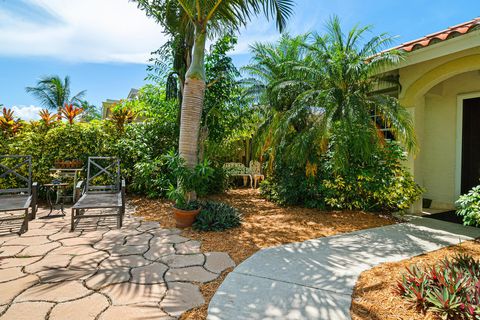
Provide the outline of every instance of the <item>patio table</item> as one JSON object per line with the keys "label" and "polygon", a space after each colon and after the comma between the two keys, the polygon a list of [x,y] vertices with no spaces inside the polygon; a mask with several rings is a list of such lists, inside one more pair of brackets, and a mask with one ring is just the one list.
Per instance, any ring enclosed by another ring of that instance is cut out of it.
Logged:
{"label": "patio table", "polygon": [[72,178],[73,180],[73,186],[74,186],[72,194],[70,197],[72,198],[72,203],[76,202],[76,188],[78,180],[78,173],[84,170],[82,169],[84,168],[53,168],[49,171],[57,172],[59,177]]}
{"label": "patio table", "polygon": [[[44,184],[43,186],[46,190],[47,203],[49,204],[50,210],[47,216],[50,216],[54,209],[55,205],[58,205],[60,201],[60,209],[59,209],[63,215],[67,215],[66,214],[64,210],[64,201],[65,197],[72,197],[63,195],[63,192],[69,184],[68,183],[54,182],[53,182],[49,184]],[[56,198],[54,202],[52,198],[52,193],[56,195]]]}

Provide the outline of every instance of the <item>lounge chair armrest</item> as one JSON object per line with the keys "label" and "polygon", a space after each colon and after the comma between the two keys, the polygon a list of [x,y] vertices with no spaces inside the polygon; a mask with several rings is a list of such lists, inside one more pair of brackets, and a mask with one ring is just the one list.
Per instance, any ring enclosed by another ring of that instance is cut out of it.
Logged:
{"label": "lounge chair armrest", "polygon": [[32,198],[30,208],[31,206],[32,211],[31,218],[32,220],[36,218],[37,206],[38,190],[39,186],[37,182],[32,182],[31,189],[31,194]]}
{"label": "lounge chair armrest", "polygon": [[121,192],[122,204],[124,207],[125,203],[126,186],[126,184],[125,179],[122,179],[120,184],[121,188]]}

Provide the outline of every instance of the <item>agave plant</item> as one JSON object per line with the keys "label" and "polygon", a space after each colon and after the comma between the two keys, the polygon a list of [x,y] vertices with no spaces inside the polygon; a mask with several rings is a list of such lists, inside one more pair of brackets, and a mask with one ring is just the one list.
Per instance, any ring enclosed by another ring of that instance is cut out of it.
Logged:
{"label": "agave plant", "polygon": [[12,136],[16,135],[22,126],[22,123],[20,119],[15,119],[14,115],[14,111],[12,109],[8,109],[4,106],[2,110],[2,114],[0,117],[0,128],[1,128],[4,135],[8,137],[8,136]]}
{"label": "agave plant", "polygon": [[43,124],[48,128],[54,124],[55,120],[58,116],[58,115],[50,113],[48,109],[42,109],[39,113],[39,115]]}
{"label": "agave plant", "polygon": [[83,112],[83,109],[73,105],[74,104],[65,104],[64,108],[61,110],[62,114],[66,117],[70,125],[72,125],[74,121],[75,117],[76,117],[81,113]]}

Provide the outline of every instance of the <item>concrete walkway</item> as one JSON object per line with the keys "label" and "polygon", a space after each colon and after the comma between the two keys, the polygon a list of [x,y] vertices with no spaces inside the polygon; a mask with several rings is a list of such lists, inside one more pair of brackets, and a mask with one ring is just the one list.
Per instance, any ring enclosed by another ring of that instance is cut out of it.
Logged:
{"label": "concrete walkway", "polygon": [[71,320],[142,319],[176,319],[185,311],[203,304],[204,300],[197,284],[214,280],[227,268],[235,265],[227,253],[201,253],[199,242],[180,236],[180,230],[162,228],[158,223],[142,221],[132,216],[131,207],[126,214],[123,229],[116,229],[116,220],[111,218],[83,219],[74,232],[69,232],[70,217],[45,218],[46,210],[41,210],[38,214],[39,218],[29,223],[29,231],[21,236],[10,233],[10,228],[20,228],[5,222],[0,224],[0,319],[5,320],[67,319]]}
{"label": "concrete walkway", "polygon": [[281,319],[285,320],[310,319],[335,320],[350,319],[351,296],[358,277],[362,272],[382,263],[398,261],[474,238],[480,237],[480,229],[467,227],[426,218],[414,218],[408,223],[399,224],[328,237],[261,250],[245,261],[229,274],[214,296],[209,306],[209,320],[232,319],[242,320],[269,319]]}

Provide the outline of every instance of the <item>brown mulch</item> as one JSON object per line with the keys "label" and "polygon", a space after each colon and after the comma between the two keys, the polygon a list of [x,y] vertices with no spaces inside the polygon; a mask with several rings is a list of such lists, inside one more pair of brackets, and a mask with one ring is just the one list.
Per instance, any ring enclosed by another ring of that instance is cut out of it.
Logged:
{"label": "brown mulch", "polygon": [[[197,232],[191,229],[183,230],[182,235],[202,242],[202,251],[207,252],[227,252],[237,265],[262,248],[270,247],[288,243],[296,242],[348,232],[392,224],[396,222],[392,217],[362,212],[327,212],[315,209],[310,209],[298,207],[281,207],[262,198],[257,190],[247,189],[235,189],[224,194],[210,197],[210,199],[227,203],[237,208],[243,215],[243,222],[240,227],[222,232]],[[171,214],[171,203],[164,200],[150,200],[142,198],[132,199],[133,204],[137,206],[136,214],[144,217],[148,220],[157,221],[165,228],[175,227],[175,222]],[[228,270],[218,279],[200,287],[207,303],[199,308],[194,309],[183,315],[181,319],[205,319],[209,301],[225,277],[232,270]]]}
{"label": "brown mulch", "polygon": [[405,268],[413,264],[417,264],[421,267],[430,266],[441,259],[455,255],[457,253],[466,253],[472,255],[475,259],[480,259],[480,243],[478,240],[465,242],[458,245],[445,248],[409,259],[394,263],[386,263],[364,272],[360,276],[355,287],[352,301],[351,314],[352,320],[388,320],[392,319],[425,320],[433,320],[439,319],[429,312],[425,314],[416,310],[410,303],[401,297],[393,293],[395,287],[402,274],[407,270]]}

